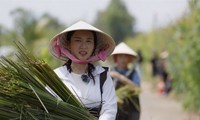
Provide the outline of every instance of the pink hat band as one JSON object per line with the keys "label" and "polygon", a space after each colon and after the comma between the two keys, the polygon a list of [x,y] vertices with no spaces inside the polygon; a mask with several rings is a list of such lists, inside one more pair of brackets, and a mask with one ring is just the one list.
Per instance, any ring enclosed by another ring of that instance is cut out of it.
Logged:
{"label": "pink hat band", "polygon": [[59,39],[57,39],[54,45],[54,50],[56,54],[56,57],[60,58],[61,56],[61,54],[63,54],[74,62],[76,63],[83,64],[91,63],[91,62],[99,60],[105,61],[107,56],[106,53],[106,51],[104,50],[99,51],[99,53],[91,57],[87,60],[83,61],[78,59],[73,55],[66,49],[60,45]]}

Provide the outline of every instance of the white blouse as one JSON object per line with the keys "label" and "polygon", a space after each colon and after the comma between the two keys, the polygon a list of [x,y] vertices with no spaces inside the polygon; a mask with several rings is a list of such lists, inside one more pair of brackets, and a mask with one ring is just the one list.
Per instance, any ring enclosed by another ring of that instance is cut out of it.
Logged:
{"label": "white blouse", "polygon": [[[63,82],[69,89],[77,98],[82,103],[87,107],[91,107],[89,108],[95,107],[99,105],[101,100],[100,83],[100,73],[101,73],[106,70],[100,66],[95,66],[95,71],[93,71],[93,73],[95,80],[95,85],[94,83],[92,79],[91,79],[89,83],[86,83],[82,81],[81,76],[80,74],[70,73],[68,71],[66,66],[62,66],[54,70]],[[103,102],[102,108],[100,114],[99,120],[115,120],[117,111],[117,105],[115,91],[113,84],[112,78],[110,76],[108,72],[107,73],[107,78],[103,86],[103,92],[102,96]]]}

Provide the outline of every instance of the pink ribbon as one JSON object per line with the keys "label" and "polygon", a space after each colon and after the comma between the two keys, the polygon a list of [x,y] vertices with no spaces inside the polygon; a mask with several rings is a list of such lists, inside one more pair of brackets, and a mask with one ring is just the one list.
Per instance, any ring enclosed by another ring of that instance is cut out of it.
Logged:
{"label": "pink ribbon", "polygon": [[54,50],[56,54],[56,56],[60,58],[61,56],[61,54],[63,54],[74,62],[81,64],[85,64],[90,63],[94,61],[100,60],[105,61],[107,56],[106,55],[106,51],[104,50],[100,50],[100,52],[94,56],[93,56],[87,60],[83,61],[78,59],[73,55],[66,49],[61,46],[60,45],[59,39],[58,38],[55,42],[54,48],[55,46]]}

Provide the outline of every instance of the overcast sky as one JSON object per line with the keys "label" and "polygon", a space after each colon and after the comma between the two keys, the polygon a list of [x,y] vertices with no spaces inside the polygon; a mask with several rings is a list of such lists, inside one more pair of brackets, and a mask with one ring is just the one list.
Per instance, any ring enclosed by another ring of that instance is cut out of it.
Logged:
{"label": "overcast sky", "polygon": [[[45,13],[48,13],[57,18],[62,22],[67,24],[67,25],[79,20],[85,20],[86,22],[93,23],[97,12],[105,10],[108,5],[110,2],[110,0],[0,0],[0,24],[7,27],[12,27],[12,20],[13,20],[10,15],[10,11],[20,7],[22,7],[25,9],[32,11],[36,16],[40,16]],[[187,0],[121,0],[124,1],[126,6],[127,6],[129,13],[136,18],[136,29],[139,31],[150,31],[153,27],[157,27],[166,25],[171,22],[172,22],[187,12],[188,6]]]}

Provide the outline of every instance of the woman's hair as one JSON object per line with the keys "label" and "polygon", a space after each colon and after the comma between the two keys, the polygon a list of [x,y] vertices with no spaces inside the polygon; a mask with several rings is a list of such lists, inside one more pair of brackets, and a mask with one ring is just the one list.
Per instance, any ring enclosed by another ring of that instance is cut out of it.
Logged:
{"label": "woman's hair", "polygon": [[[94,65],[90,63],[88,63],[88,75],[91,79],[92,77],[92,79],[95,85],[95,80],[93,74],[92,73],[95,69]],[[96,54],[95,53],[95,50],[97,46],[97,37],[96,32],[92,31],[91,32],[93,33],[94,39],[94,49],[92,55]],[[70,58],[64,65],[66,65],[69,72],[71,73],[72,71],[71,65],[72,61]],[[75,31],[72,31],[68,32],[66,36],[67,40],[67,42],[70,42],[71,38]]]}

